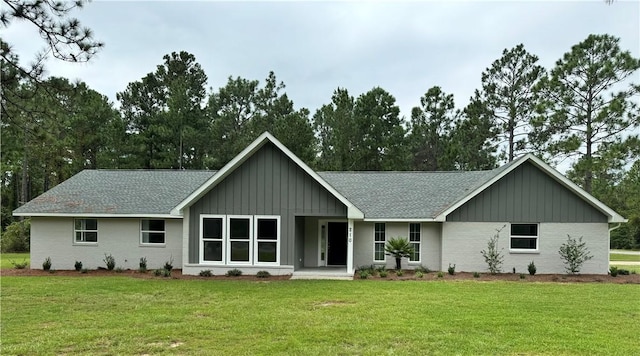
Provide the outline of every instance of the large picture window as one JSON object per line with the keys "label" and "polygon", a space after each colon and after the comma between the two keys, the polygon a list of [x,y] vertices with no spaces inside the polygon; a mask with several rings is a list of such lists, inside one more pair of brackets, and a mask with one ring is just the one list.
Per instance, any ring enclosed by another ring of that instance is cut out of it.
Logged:
{"label": "large picture window", "polygon": [[374,228],[374,262],[382,262],[386,261],[385,254],[385,246],[386,240],[385,223],[375,223]]}
{"label": "large picture window", "polygon": [[75,219],[74,225],[75,239],[74,238],[75,243],[98,243],[98,226],[97,219]]}
{"label": "large picture window", "polygon": [[414,250],[412,254],[408,257],[410,262],[420,262],[421,234],[421,223],[409,223],[409,241]]}
{"label": "large picture window", "polygon": [[141,222],[141,244],[165,244],[165,237],[166,233],[165,228],[165,220],[149,219],[142,219]]}
{"label": "large picture window", "polygon": [[521,251],[538,251],[538,224],[511,224],[510,231],[510,250]]}
{"label": "large picture window", "polygon": [[277,265],[279,261],[280,227],[280,216],[249,216],[201,215],[201,250],[200,259],[201,263],[212,262],[227,264],[252,265]]}

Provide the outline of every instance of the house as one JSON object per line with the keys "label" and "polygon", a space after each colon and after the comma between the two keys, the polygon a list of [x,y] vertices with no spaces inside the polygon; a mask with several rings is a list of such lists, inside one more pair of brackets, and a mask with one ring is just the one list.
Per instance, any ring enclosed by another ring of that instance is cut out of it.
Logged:
{"label": "house", "polygon": [[54,269],[72,269],[76,259],[89,269],[104,265],[105,254],[111,254],[119,267],[136,269],[141,256],[147,258],[149,268],[159,268],[170,259],[186,274],[195,274],[208,269],[219,275],[235,267],[249,274],[262,270],[275,274],[290,274],[310,268],[318,269],[328,266],[341,266],[344,273],[352,273],[357,266],[376,264],[394,265],[393,257],[384,254],[384,244],[390,237],[408,237],[416,252],[403,263],[407,269],[421,265],[433,270],[444,270],[453,263],[459,271],[485,271],[487,267],[479,251],[486,248],[488,239],[500,229],[499,247],[503,250],[505,271],[523,271],[534,260],[539,273],[563,273],[565,269],[557,251],[568,235],[583,238],[594,258],[583,265],[582,273],[606,274],[608,270],[609,224],[624,222],[622,217],[533,155],[527,155],[495,170],[467,172],[315,172],[269,133],[264,133],[219,171],[199,171],[85,170],[14,211],[14,215],[31,217],[31,268],[40,268],[39,262],[50,256]]}

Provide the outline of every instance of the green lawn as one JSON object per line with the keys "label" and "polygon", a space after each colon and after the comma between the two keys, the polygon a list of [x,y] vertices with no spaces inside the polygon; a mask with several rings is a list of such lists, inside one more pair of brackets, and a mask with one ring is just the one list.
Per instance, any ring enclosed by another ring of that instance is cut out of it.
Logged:
{"label": "green lawn", "polygon": [[618,267],[618,269],[624,269],[634,273],[635,270],[635,273],[640,274],[640,266],[638,265],[629,265],[615,264],[615,262],[613,262],[609,265]]}
{"label": "green lawn", "polygon": [[636,255],[627,254],[611,253],[610,256],[610,261],[636,261],[640,262],[640,255],[634,254]]}
{"label": "green lawn", "polygon": [[298,355],[355,354],[640,354],[640,345],[632,335],[640,335],[640,285],[491,282],[467,281],[268,281],[264,282],[209,280],[138,279],[129,277],[48,277],[2,277],[2,354],[269,354]]}
{"label": "green lawn", "polygon": [[30,256],[28,252],[26,253],[0,253],[0,269],[14,268],[11,261],[18,263],[22,263],[23,261],[30,262]]}

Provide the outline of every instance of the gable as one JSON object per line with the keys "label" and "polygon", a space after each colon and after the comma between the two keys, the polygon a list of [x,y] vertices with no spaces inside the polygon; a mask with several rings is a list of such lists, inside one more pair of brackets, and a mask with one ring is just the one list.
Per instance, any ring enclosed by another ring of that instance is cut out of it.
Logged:
{"label": "gable", "polygon": [[607,216],[587,202],[578,195],[561,184],[527,160],[446,216],[446,221],[503,222],[507,221],[514,222],[608,222]]}

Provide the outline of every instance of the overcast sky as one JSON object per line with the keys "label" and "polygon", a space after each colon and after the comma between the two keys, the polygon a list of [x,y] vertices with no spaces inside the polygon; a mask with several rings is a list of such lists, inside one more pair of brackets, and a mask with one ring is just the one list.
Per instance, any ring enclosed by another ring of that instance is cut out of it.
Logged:
{"label": "overcast sky", "polygon": [[[49,74],[83,81],[115,102],[115,93],[124,90],[129,82],[139,80],[162,62],[162,55],[183,50],[194,54],[208,76],[208,86],[216,90],[225,84],[229,76],[257,79],[262,83],[270,70],[274,71],[278,80],[285,83],[287,93],[297,108],[306,107],[313,112],[328,101],[336,87],[345,87],[355,97],[378,85],[395,96],[404,116],[408,116],[428,88],[437,85],[455,96],[457,108],[464,106],[475,89],[479,87],[481,74],[506,49],[523,42],[526,49],[540,58],[540,64],[549,69],[565,52],[591,34],[610,34],[620,38],[621,47],[640,58],[640,1],[617,1],[608,6],[603,0],[589,1],[533,2],[510,1],[496,2],[481,1],[429,2],[224,2],[94,1],[73,15],[94,31],[96,38],[107,45],[89,64],[67,64],[51,59],[47,65]],[[44,45],[33,27],[15,22],[1,36],[13,45],[25,63]],[[638,83],[639,72],[633,80]]]}

